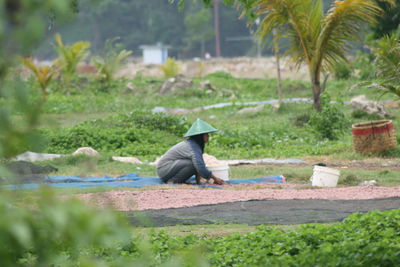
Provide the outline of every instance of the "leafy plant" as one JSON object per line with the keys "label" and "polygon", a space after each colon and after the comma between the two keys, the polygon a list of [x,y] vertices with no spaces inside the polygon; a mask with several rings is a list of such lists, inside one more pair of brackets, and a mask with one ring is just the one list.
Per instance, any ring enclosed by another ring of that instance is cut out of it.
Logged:
{"label": "leafy plant", "polygon": [[113,79],[115,74],[118,70],[120,68],[121,64],[126,58],[132,54],[132,51],[128,51],[119,47],[115,42],[118,38],[113,38],[115,39],[110,39],[106,41],[104,54],[101,56],[93,57],[92,60],[93,64],[97,67],[100,81],[106,84],[106,85],[110,83]]}
{"label": "leafy plant", "polygon": [[123,244],[129,242],[130,231],[124,219],[115,213],[108,211],[97,211],[86,207],[80,202],[76,200],[60,201],[51,191],[42,190],[31,203],[37,208],[31,209],[17,206],[10,198],[5,198],[6,194],[2,194],[0,201],[0,210],[3,216],[0,226],[0,254],[3,266],[28,265],[65,265],[73,262],[86,261],[94,263],[91,256],[83,252],[95,247],[112,250],[113,246],[118,243]]}
{"label": "leafy plant", "polygon": [[36,78],[36,80],[40,87],[43,98],[46,98],[46,88],[47,88],[55,73],[55,68],[52,64],[52,66],[41,66],[35,65],[31,59],[27,58],[22,58],[22,63],[28,68],[32,71]]}
{"label": "leafy plant", "polygon": [[377,41],[376,47],[373,50],[376,57],[375,61],[374,61],[376,68],[375,74],[377,79],[376,82],[372,82],[366,83],[369,87],[378,89],[383,91],[383,94],[389,93],[400,97],[400,39],[394,35],[386,36]]}
{"label": "leafy plant", "polygon": [[322,110],[319,112],[313,111],[310,116],[309,124],[311,127],[320,137],[329,139],[330,140],[337,140],[344,132],[348,128],[349,122],[337,104],[330,104],[330,98],[328,94],[324,94],[322,97]]}
{"label": "leafy plant", "polygon": [[[48,151],[56,153],[70,153],[80,147],[89,146],[101,152],[111,152],[116,153],[122,156],[134,155],[139,156],[153,156],[162,154],[172,145],[179,140],[176,136],[183,136],[184,132],[190,127],[189,123],[183,118],[169,116],[162,114],[154,114],[142,112],[133,112],[132,114],[112,116],[102,120],[94,120],[83,123],[68,129],[58,130],[42,130],[48,141]],[[163,145],[158,141],[163,139]]]}
{"label": "leafy plant", "polygon": [[338,62],[338,63],[334,65],[333,69],[334,77],[337,79],[349,79],[352,75],[352,68],[348,62]]}
{"label": "leafy plant", "polygon": [[[57,16],[60,20],[65,19],[70,12],[67,0],[52,0],[45,3],[24,4],[13,1],[1,2],[0,7],[0,49],[0,143],[0,158],[8,158],[16,155],[25,149],[34,146],[38,143],[37,134],[34,129],[38,124],[42,101],[30,96],[28,87],[25,82],[21,81],[19,73],[13,76],[10,70],[15,66],[17,57],[29,54],[37,45],[41,41],[46,30],[46,23],[49,13]],[[46,74],[42,77],[48,77]]]}
{"label": "leafy plant", "polygon": [[339,180],[339,184],[341,185],[354,186],[358,185],[361,181],[359,177],[357,175],[353,174],[349,174],[344,177],[344,178]]}
{"label": "leafy plant", "polygon": [[73,77],[76,73],[77,69],[77,65],[86,58],[89,54],[88,50],[90,46],[90,42],[82,42],[84,41],[77,42],[71,45],[64,45],[60,33],[55,35],[56,44],[55,49],[58,55],[58,57],[55,64],[59,66],[63,78],[65,82],[69,83]]}
{"label": "leafy plant", "polygon": [[374,65],[373,61],[375,56],[371,53],[365,53],[358,51],[357,50],[356,55],[356,56],[353,62],[354,73],[355,77],[361,80],[364,80],[373,78],[374,70]]}
{"label": "leafy plant", "polygon": [[169,78],[177,76],[179,73],[179,65],[175,60],[171,58],[167,58],[166,62],[162,65],[160,67],[163,73],[165,78]]}

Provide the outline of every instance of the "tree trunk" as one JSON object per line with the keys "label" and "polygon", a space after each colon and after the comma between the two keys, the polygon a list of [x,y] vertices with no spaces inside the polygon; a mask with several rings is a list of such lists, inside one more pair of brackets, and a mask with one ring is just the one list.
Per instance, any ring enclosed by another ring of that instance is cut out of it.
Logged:
{"label": "tree trunk", "polygon": [[321,65],[315,64],[316,65],[310,64],[309,63],[309,67],[312,85],[313,100],[313,104],[315,109],[320,112],[322,110],[321,107],[321,102],[320,97],[322,92],[321,81],[320,82],[321,74]]}
{"label": "tree trunk", "polygon": [[321,111],[321,103],[320,99],[321,91],[321,87],[319,79],[312,79],[313,99],[313,103],[314,107],[317,111]]}
{"label": "tree trunk", "polygon": [[282,87],[281,74],[280,63],[279,46],[277,38],[275,38],[276,34],[275,35],[275,30],[273,30],[273,42],[274,52],[276,59],[277,77],[278,86],[277,90],[279,101],[279,107],[281,104],[283,96]]}

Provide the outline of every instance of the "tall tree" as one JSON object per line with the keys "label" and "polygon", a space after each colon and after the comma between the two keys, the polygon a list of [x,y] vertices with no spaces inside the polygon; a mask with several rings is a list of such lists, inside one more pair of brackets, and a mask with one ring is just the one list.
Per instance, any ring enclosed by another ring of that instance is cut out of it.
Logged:
{"label": "tall tree", "polygon": [[[334,1],[326,14],[324,11],[323,4],[324,0],[223,0],[227,4],[235,4],[241,8],[250,18],[261,17],[263,18],[260,31],[261,36],[265,36],[277,28],[281,29],[280,38],[285,38],[289,40],[289,47],[287,52],[296,64],[306,63],[308,67],[310,78],[312,85],[312,91],[314,106],[317,110],[321,110],[320,96],[322,92],[321,79],[321,74],[326,70],[331,68],[340,61],[345,61],[347,53],[350,47],[350,42],[360,37],[364,24],[373,23],[377,22],[377,18],[383,15],[383,10],[377,2],[378,0],[342,0]],[[379,0],[379,2],[384,3],[390,6],[395,6],[396,0]],[[208,5],[212,4],[211,0],[203,0],[204,5]]]}
{"label": "tall tree", "polygon": [[188,9],[185,16],[184,21],[186,29],[185,37],[185,41],[188,45],[187,49],[189,50],[197,44],[200,44],[200,52],[199,56],[203,57],[205,53],[205,48],[206,42],[212,39],[214,34],[213,29],[211,23],[212,19],[211,10],[207,8],[205,8],[200,4],[192,3]]}
{"label": "tall tree", "polygon": [[[349,0],[335,1],[326,14],[323,12],[323,0],[257,0],[252,7],[256,15],[263,17],[260,30],[261,37],[269,34],[274,28],[285,29],[280,34],[281,38],[287,38],[289,41],[289,47],[287,52],[298,66],[303,63],[307,64],[312,85],[312,91],[314,106],[316,110],[321,110],[320,96],[322,92],[321,80],[321,76],[323,72],[331,68],[340,61],[346,61],[346,54],[350,47],[350,41],[354,40],[360,37],[360,33],[364,24],[369,23],[376,22],[376,17],[382,14],[382,10],[374,0]],[[394,0],[385,0],[388,4],[395,5]]]}

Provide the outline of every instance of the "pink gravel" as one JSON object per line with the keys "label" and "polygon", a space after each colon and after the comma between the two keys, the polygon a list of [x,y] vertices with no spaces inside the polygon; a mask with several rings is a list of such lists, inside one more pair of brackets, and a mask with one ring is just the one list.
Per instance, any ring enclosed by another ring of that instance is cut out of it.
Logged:
{"label": "pink gravel", "polygon": [[101,208],[112,208],[120,211],[177,208],[201,205],[240,201],[254,200],[283,199],[320,199],[343,200],[368,199],[395,197],[400,197],[400,187],[354,186],[356,187],[325,188],[311,189],[293,189],[289,188],[277,189],[266,188],[260,189],[245,189],[241,190],[223,189],[166,189],[135,191],[114,191],[94,193],[79,194],[75,196],[87,203],[89,203]]}

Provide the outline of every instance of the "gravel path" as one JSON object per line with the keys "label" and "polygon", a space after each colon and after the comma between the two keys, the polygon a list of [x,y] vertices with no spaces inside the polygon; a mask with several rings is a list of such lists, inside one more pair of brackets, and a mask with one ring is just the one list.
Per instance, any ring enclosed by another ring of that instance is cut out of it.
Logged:
{"label": "gravel path", "polygon": [[177,208],[224,203],[230,202],[254,200],[277,200],[300,199],[315,199],[338,200],[377,199],[395,197],[400,197],[400,187],[387,187],[363,186],[332,188],[293,189],[293,187],[287,186],[280,189],[267,188],[259,189],[249,189],[243,188],[239,189],[232,187],[224,189],[192,189],[191,187],[183,186],[179,188],[136,191],[112,191],[95,193],[77,194],[75,196],[87,203],[91,203],[98,207],[109,207],[121,211],[160,209]]}

